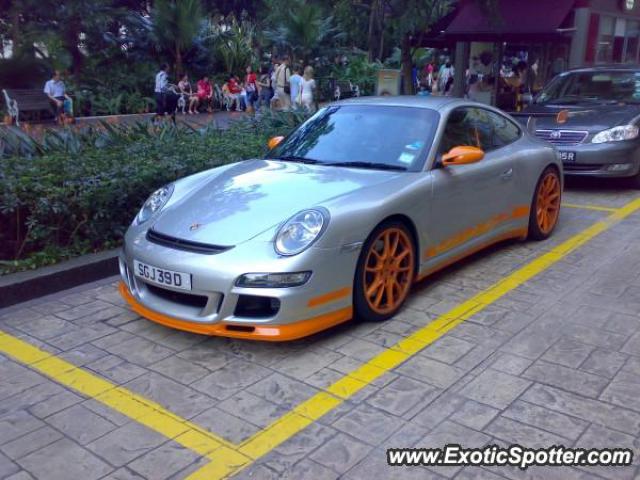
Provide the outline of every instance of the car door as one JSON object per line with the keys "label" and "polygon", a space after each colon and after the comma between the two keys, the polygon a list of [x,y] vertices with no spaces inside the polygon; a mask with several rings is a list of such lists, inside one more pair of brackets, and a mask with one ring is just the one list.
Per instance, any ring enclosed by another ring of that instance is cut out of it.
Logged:
{"label": "car door", "polygon": [[[459,107],[451,112],[447,119],[437,152],[437,159],[456,146],[470,145],[481,148],[485,153],[484,158],[476,163],[443,167],[437,160],[432,171],[433,185],[431,208],[431,217],[435,223],[431,226],[430,237],[432,244],[428,246],[425,261],[439,263],[450,257],[455,257],[475,246],[488,242],[493,236],[498,234],[511,215],[513,193],[515,186],[514,158],[512,149],[504,147],[509,143],[504,134],[496,131],[501,127],[505,129],[502,116],[490,110],[479,107]],[[510,142],[521,135],[519,127],[510,124]]]}

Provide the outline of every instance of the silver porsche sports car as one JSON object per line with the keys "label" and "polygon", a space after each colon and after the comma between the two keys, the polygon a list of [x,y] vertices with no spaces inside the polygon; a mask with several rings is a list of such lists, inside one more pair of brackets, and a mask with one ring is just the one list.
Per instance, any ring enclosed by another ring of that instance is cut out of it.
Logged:
{"label": "silver porsche sports car", "polygon": [[553,231],[559,216],[562,188],[562,165],[554,146],[533,137],[502,111],[460,99],[407,97],[349,99],[323,108],[288,136],[270,139],[267,157],[232,164],[195,174],[160,188],[149,197],[128,230],[120,260],[122,294],[136,313],[170,327],[203,334],[266,340],[288,340],[303,337],[356,317],[377,322],[393,316],[402,306],[414,282],[482,248],[505,239],[546,239]]}

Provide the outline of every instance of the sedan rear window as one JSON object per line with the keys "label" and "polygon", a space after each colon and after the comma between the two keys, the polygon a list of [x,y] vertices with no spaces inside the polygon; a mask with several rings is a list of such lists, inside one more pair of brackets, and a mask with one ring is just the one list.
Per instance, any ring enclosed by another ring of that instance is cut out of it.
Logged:
{"label": "sedan rear window", "polygon": [[438,113],[434,110],[424,108],[366,105],[344,105],[329,107],[322,109],[290,135],[277,147],[268,154],[268,158],[334,165],[357,166],[363,168],[382,168],[402,170],[416,170],[422,167],[440,118]]}

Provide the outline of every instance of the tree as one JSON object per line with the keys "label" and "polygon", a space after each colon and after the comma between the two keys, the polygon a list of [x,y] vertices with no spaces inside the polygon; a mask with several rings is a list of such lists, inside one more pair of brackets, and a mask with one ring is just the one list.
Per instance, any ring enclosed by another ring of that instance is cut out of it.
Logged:
{"label": "tree", "polygon": [[192,48],[202,28],[203,14],[200,0],[156,0],[152,10],[152,26],[155,37],[162,49],[173,56],[174,60],[175,71],[179,76],[183,71],[183,57],[185,52]]}
{"label": "tree", "polygon": [[210,45],[217,55],[222,60],[227,73],[237,73],[239,70],[256,61],[255,54],[254,43],[256,35],[256,29],[254,24],[248,19],[244,19],[238,20],[233,13],[225,17],[221,16],[209,22],[204,39],[207,44]]}
{"label": "tree", "polygon": [[422,38],[432,25],[448,13],[452,6],[454,0],[388,0],[387,4],[388,16],[387,23],[391,29],[394,41],[400,46],[401,54],[401,64],[404,93],[409,94],[413,93],[412,68],[412,61],[415,51],[422,46]]}
{"label": "tree", "polygon": [[265,37],[273,42],[278,49],[290,53],[292,57],[308,62],[313,58],[316,53],[325,53],[327,48],[337,40],[344,38],[344,34],[335,27],[332,15],[328,15],[322,4],[315,2],[309,2],[302,0],[293,0],[286,3],[276,0],[269,3],[271,13],[268,22],[271,26],[264,31]]}

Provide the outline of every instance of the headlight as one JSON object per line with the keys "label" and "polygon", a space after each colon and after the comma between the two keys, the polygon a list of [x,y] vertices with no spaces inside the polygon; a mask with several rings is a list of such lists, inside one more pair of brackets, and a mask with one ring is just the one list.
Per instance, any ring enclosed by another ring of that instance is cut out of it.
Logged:
{"label": "headlight", "polygon": [[311,276],[311,272],[307,271],[306,272],[284,273],[247,273],[238,278],[235,284],[239,287],[264,288],[280,288],[300,286],[306,283]]}
{"label": "headlight", "polygon": [[637,138],[639,134],[639,130],[637,126],[633,125],[625,125],[616,127],[600,132],[593,137],[592,142],[598,144],[598,143],[613,142],[627,140],[631,140]]}
{"label": "headlight", "polygon": [[275,238],[274,247],[277,253],[281,255],[291,256],[300,253],[309,247],[320,235],[323,231],[328,221],[328,214],[318,209],[312,209],[299,212],[286,222],[279,230]]}
{"label": "headlight", "polygon": [[157,190],[146,200],[134,221],[135,226],[145,222],[157,212],[163,208],[170,198],[173,192],[174,188],[173,184],[169,184]]}

